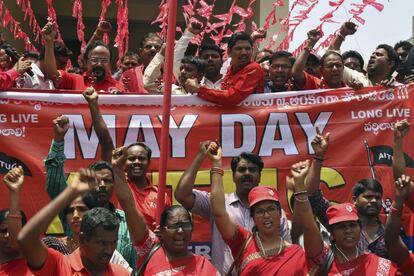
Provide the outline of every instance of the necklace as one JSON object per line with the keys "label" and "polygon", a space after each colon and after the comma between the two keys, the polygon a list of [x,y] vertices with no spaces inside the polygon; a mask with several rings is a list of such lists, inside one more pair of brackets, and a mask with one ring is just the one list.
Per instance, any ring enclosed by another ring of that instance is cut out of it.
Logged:
{"label": "necklace", "polygon": [[280,236],[279,239],[280,239],[279,244],[278,246],[270,249],[265,249],[259,236],[258,232],[256,231],[254,234],[257,245],[258,244],[260,252],[259,252],[262,257],[266,259],[269,259],[280,254],[284,247],[283,239]]}
{"label": "necklace", "polygon": [[[351,260],[335,245],[334,246],[337,251],[338,249],[338,251],[345,260],[347,261]],[[353,259],[359,256],[359,249],[357,248],[356,252],[356,256],[353,258],[351,259]]]}

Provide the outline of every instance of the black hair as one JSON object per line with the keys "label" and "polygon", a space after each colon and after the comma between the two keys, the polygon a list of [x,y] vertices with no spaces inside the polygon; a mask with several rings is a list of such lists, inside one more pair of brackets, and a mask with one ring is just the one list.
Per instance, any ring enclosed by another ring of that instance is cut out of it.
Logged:
{"label": "black hair", "polygon": [[114,178],[113,168],[111,164],[105,161],[100,160],[90,164],[88,167],[90,169],[94,171],[99,171],[105,169],[107,169],[111,171],[112,176],[113,180]]}
{"label": "black hair", "polygon": [[200,46],[199,53],[200,58],[202,54],[205,51],[210,50],[215,51],[219,54],[222,59],[223,57],[223,52],[224,52],[218,45],[211,43],[207,43],[209,44],[204,44]]}
{"label": "black hair", "polygon": [[228,49],[232,49],[236,43],[237,41],[241,40],[245,41],[248,41],[251,46],[253,46],[253,42],[252,38],[248,33],[244,32],[237,32],[232,34],[228,42]]}
{"label": "black hair", "polygon": [[376,49],[384,49],[387,53],[389,62],[392,63],[393,61],[394,65],[393,65],[390,70],[390,74],[391,74],[395,71],[399,64],[400,60],[398,55],[394,49],[389,45],[385,44],[379,44]]}
{"label": "black hair", "polygon": [[205,65],[204,61],[198,57],[192,56],[186,56],[181,60],[181,64],[190,64],[194,65],[199,73],[204,73]]}
{"label": "black hair", "polygon": [[180,205],[172,205],[171,207],[165,208],[160,217],[160,228],[162,228],[166,226],[168,220],[174,211],[178,210],[182,210],[186,212],[187,215],[190,222],[192,222],[191,217],[187,209]]}
{"label": "black hair", "polygon": [[364,60],[362,56],[359,52],[352,50],[350,50],[343,53],[342,56],[343,62],[346,59],[350,58],[350,57],[358,59],[359,62],[361,66],[361,69],[363,69],[364,64]]}
{"label": "black hair", "polygon": [[157,38],[163,42],[163,40],[158,34],[154,33],[146,33],[148,34],[144,35],[140,42],[140,48],[143,48],[144,46],[144,42],[149,39],[154,38],[154,37]]}
{"label": "black hair", "polygon": [[[263,52],[270,54],[267,56],[271,56],[274,52],[268,49],[264,49],[257,51],[254,56],[254,60],[256,60],[257,56],[261,53],[265,53]],[[260,60],[256,62],[260,63],[266,60]]]}
{"label": "black hair", "polygon": [[400,41],[395,44],[394,49],[396,52],[399,48],[403,48],[405,51],[409,51],[413,46],[413,44],[408,41]]}
{"label": "black hair", "polygon": [[[72,57],[73,53],[66,45],[61,42],[55,41],[53,46],[55,58],[56,58],[59,56],[70,58]],[[45,50],[43,47],[40,52],[39,60],[44,60],[45,54]]]}
{"label": "black hair", "polygon": [[353,186],[352,191],[352,195],[353,197],[357,197],[361,194],[368,190],[371,191],[375,192],[379,192],[382,196],[383,192],[383,190],[382,186],[377,180],[373,179],[364,179],[360,180]]}
{"label": "black hair", "polygon": [[110,48],[101,40],[97,40],[87,46],[83,55],[84,60],[85,64],[88,59],[88,56],[90,52],[94,49],[99,46],[103,46],[104,47],[109,51],[110,55],[110,60],[112,55]]}
{"label": "black hair", "polygon": [[235,157],[231,160],[231,167],[233,174],[235,173],[237,166],[241,159],[245,159],[253,163],[258,167],[259,171],[260,172],[261,172],[264,166],[263,160],[262,160],[260,156],[254,153],[248,152],[242,152],[242,153]]}
{"label": "black hair", "polygon": [[[81,196],[81,199],[82,201],[88,208],[90,210],[98,206],[95,199],[90,192],[88,192]],[[68,215],[70,207],[70,205],[69,203],[61,212],[61,220],[62,218],[63,222],[66,222],[66,216]]]}
{"label": "black hair", "polygon": [[28,58],[32,58],[38,60],[39,60],[40,56],[40,53],[33,51],[26,51],[25,53],[24,51],[23,57]]}
{"label": "black hair", "polygon": [[270,64],[276,59],[284,58],[288,58],[291,63],[291,65],[292,67],[295,61],[295,59],[292,54],[293,53],[291,53],[287,51],[276,51],[268,58],[270,62]]}
{"label": "black hair", "polygon": [[[258,202],[252,206],[250,208],[250,215],[253,219],[254,216],[255,208],[257,204],[257,203],[261,202],[260,201]],[[280,216],[281,214],[281,207],[280,202],[273,201],[273,202],[276,206],[278,210]]]}
{"label": "black hair", "polygon": [[152,151],[145,143],[141,142],[136,142],[134,143],[133,143],[127,146],[126,150],[127,150],[132,147],[137,146],[139,146],[143,148],[147,151],[147,156],[149,161],[150,160],[152,155]]}
{"label": "black hair", "polygon": [[327,57],[331,55],[337,55],[340,59],[343,65],[343,59],[341,54],[336,51],[335,51],[330,50],[326,51],[322,57],[321,56],[320,62],[323,68],[324,64],[324,62]]}
{"label": "black hair", "polygon": [[130,51],[128,52],[124,55],[122,56],[121,61],[122,63],[126,57],[131,57],[136,58],[139,63],[139,55],[136,53]]}
{"label": "black hair", "polygon": [[97,207],[92,209],[85,213],[82,219],[80,227],[80,231],[84,234],[86,239],[91,238],[95,233],[95,229],[100,226],[107,231],[112,231],[116,230],[119,226],[119,220],[114,213],[105,208]]}
{"label": "black hair", "polygon": [[319,57],[316,55],[312,53],[310,53],[306,62],[307,63],[311,61],[313,61],[318,64],[321,65],[321,62],[320,57]]}
{"label": "black hair", "polygon": [[[10,211],[8,208],[0,211],[0,223],[2,223],[7,220],[7,216],[9,215]],[[27,217],[25,213],[21,210],[20,209],[21,218],[21,222],[23,227],[25,225],[27,221]]]}

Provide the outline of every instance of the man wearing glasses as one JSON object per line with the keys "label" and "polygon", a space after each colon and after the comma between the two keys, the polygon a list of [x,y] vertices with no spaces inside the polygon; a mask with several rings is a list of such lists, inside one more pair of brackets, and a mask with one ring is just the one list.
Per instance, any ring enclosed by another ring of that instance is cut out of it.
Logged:
{"label": "man wearing glasses", "polygon": [[46,76],[54,81],[55,87],[59,89],[84,91],[87,87],[92,86],[98,91],[106,91],[114,94],[120,91],[124,91],[124,87],[122,83],[111,78],[111,66],[110,62],[111,58],[111,54],[109,49],[102,41],[97,40],[87,46],[84,55],[84,61],[86,70],[83,75],[68,73],[63,70],[57,70],[53,49],[53,45],[56,34],[55,24],[52,22],[48,22],[45,26],[42,31],[45,41],[45,62],[44,67]]}

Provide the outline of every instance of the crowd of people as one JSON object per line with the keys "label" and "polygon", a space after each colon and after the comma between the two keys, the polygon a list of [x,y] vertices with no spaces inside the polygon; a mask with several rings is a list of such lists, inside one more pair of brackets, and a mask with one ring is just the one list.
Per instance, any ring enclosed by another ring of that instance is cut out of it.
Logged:
{"label": "crowd of people", "polygon": [[[279,200],[278,191],[273,187],[259,185],[264,164],[259,155],[245,151],[231,160],[231,168],[236,192],[224,193],[221,145],[214,141],[201,141],[197,155],[182,175],[173,195],[181,205],[171,205],[171,198],[165,194],[165,207],[157,226],[158,190],[147,176],[152,151],[145,143],[139,142],[116,149],[99,107],[99,95],[102,91],[121,95],[125,93],[162,94],[164,89],[162,80],[165,46],[158,35],[149,33],[141,41],[139,53],[129,53],[122,57],[122,65],[112,74],[110,49],[101,39],[112,27],[106,22],[100,23],[79,59],[80,68],[67,68],[67,63],[73,54],[63,43],[57,42],[55,24],[49,21],[42,31],[45,44],[41,54],[28,52],[12,60],[9,54],[13,47],[3,41],[0,51],[0,88],[58,89],[81,91],[89,107],[93,125],[101,146],[101,159],[80,170],[70,182],[66,181],[64,166],[64,139],[69,127],[69,119],[60,115],[51,122],[54,136],[49,153],[45,158],[46,177],[45,188],[52,200],[28,220],[20,206],[20,193],[24,184],[24,176],[22,167],[12,168],[2,179],[9,191],[10,207],[0,211],[0,275],[296,275],[414,275],[414,255],[407,249],[400,236],[403,205],[414,211],[414,183],[406,173],[403,142],[409,128],[408,120],[396,121],[394,129],[393,166],[395,197],[385,225],[379,219],[383,192],[382,184],[373,179],[362,179],[353,185],[351,202],[332,205],[319,189],[321,170],[331,137],[330,133],[318,133],[311,143],[314,153],[310,158],[293,164],[285,184],[293,193],[293,217],[289,222]],[[318,30],[308,32],[307,45],[297,57],[286,51],[256,50],[256,40],[266,35],[260,30],[251,35],[243,32],[233,33],[228,42],[226,55],[217,44],[201,44],[197,55],[188,55],[189,43],[203,29],[200,23],[192,21],[175,45],[172,94],[196,94],[203,99],[225,106],[237,105],[252,93],[272,93],[286,91],[349,87],[356,89],[368,86],[405,84],[414,80],[411,61],[414,51],[410,42],[399,42],[393,47],[382,44],[375,49],[366,67],[360,54],[355,51],[339,52],[342,42],[356,31],[355,24],[348,22],[343,24],[329,48],[321,58],[311,51],[321,36]],[[190,211],[210,221],[212,242],[211,261],[188,250],[194,225]],[[210,160],[211,192],[194,189],[196,175],[206,158]],[[45,235],[48,226],[57,215],[64,226],[64,234],[58,238]]]}

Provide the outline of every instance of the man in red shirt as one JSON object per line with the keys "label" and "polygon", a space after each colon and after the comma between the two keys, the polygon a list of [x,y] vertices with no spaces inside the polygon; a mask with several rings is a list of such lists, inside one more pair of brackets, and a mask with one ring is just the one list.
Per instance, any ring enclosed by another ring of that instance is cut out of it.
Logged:
{"label": "man in red shirt", "polygon": [[56,215],[78,197],[94,188],[98,182],[93,171],[86,169],[82,169],[64,191],[36,214],[25,226],[20,232],[18,236],[18,240],[21,250],[24,255],[31,270],[34,275],[111,275],[118,276],[131,274],[121,266],[109,263],[117,244],[119,222],[115,215],[108,210],[100,207],[92,209],[85,213],[80,224],[80,246],[71,255],[67,256],[45,246],[42,242],[40,238]]}
{"label": "man in red shirt", "polygon": [[228,49],[229,57],[232,57],[231,65],[221,83],[221,90],[208,88],[203,86],[199,86],[198,81],[194,79],[188,80],[185,86],[187,92],[198,93],[198,96],[206,100],[225,106],[232,106],[240,103],[252,93],[263,93],[264,89],[264,73],[260,65],[252,61],[253,47],[253,41],[250,35],[244,32],[236,32],[231,37],[228,43]]}
{"label": "man in red shirt", "polygon": [[48,22],[42,30],[43,36],[46,42],[45,45],[45,54],[44,65],[45,75],[49,78],[55,80],[55,87],[60,89],[71,90],[77,90],[84,91],[87,87],[92,86],[99,91],[103,90],[114,94],[121,91],[124,91],[124,87],[122,83],[112,79],[110,64],[111,56],[109,48],[102,41],[97,40],[88,45],[84,54],[84,59],[86,71],[83,75],[76,74],[57,69],[53,48],[53,44],[56,34],[55,26],[53,22]]}
{"label": "man in red shirt", "polygon": [[302,90],[308,90],[332,88],[338,88],[346,86],[342,80],[344,68],[342,57],[338,52],[332,51],[328,51],[321,57],[321,72],[322,78],[315,77],[305,71],[306,62],[310,54],[312,49],[321,36],[320,30],[312,30],[308,32],[307,45],[299,55],[296,60],[292,68],[292,74],[296,87]]}
{"label": "man in red shirt", "polygon": [[[127,158],[126,165],[127,181],[133,195],[136,207],[144,216],[147,225],[153,232],[156,226],[157,199],[158,195],[158,187],[154,186],[150,179],[147,176],[147,171],[150,164],[152,151],[148,146],[141,142],[131,144],[127,148]],[[169,207],[171,204],[171,199],[165,194],[165,207]],[[119,204],[117,207],[122,208]]]}

